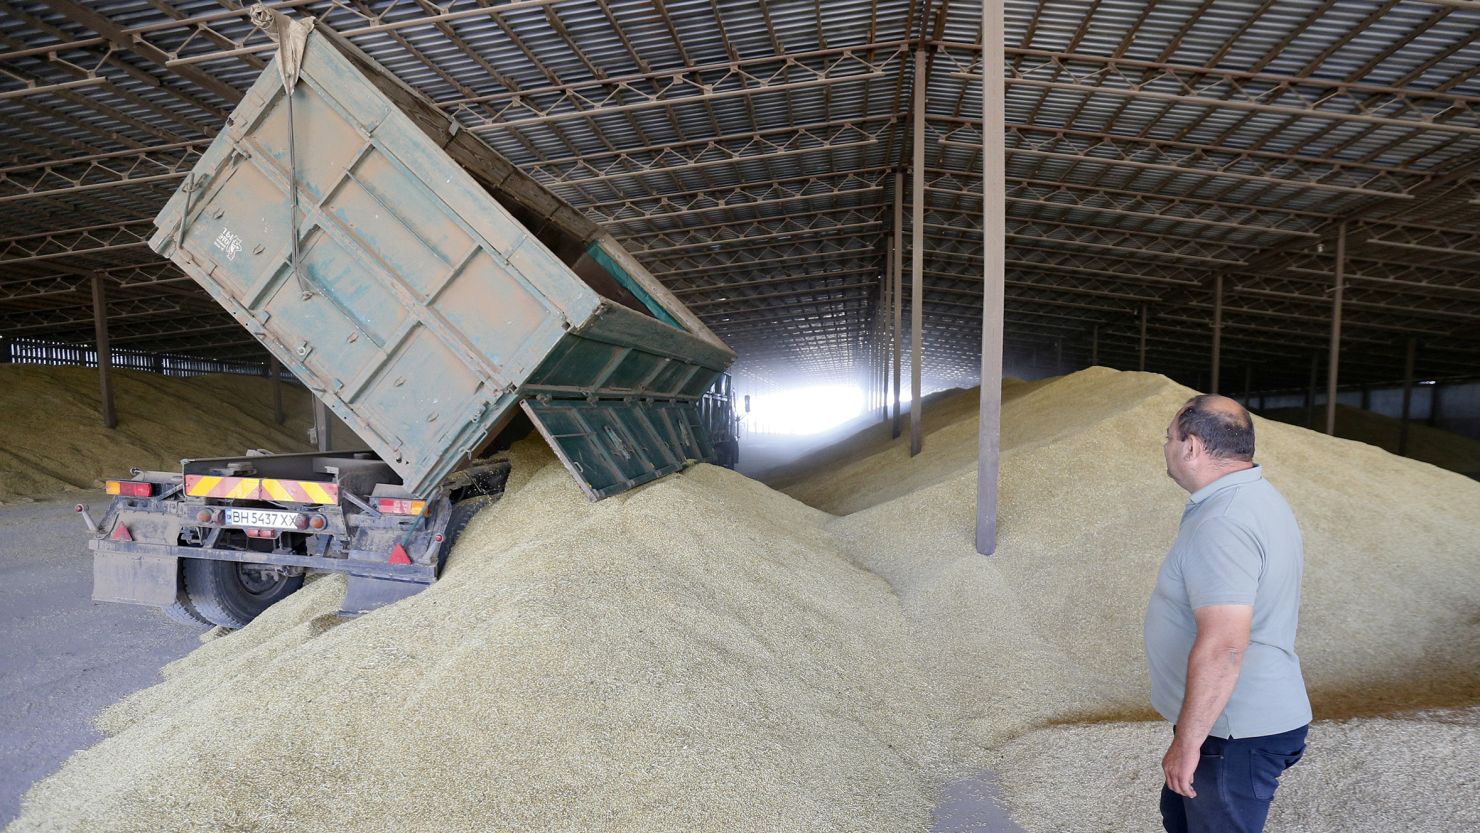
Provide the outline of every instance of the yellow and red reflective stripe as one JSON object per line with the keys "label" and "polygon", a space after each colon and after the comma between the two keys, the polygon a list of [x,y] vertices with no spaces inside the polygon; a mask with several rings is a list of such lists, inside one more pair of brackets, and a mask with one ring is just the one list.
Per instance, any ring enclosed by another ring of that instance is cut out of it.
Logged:
{"label": "yellow and red reflective stripe", "polygon": [[260,479],[256,478],[227,477],[207,475],[186,475],[186,492],[189,496],[240,499],[260,499]]}
{"label": "yellow and red reflective stripe", "polygon": [[265,497],[276,501],[322,504],[336,504],[338,488],[336,484],[307,481],[268,479],[262,479],[262,489]]}
{"label": "yellow and red reflective stripe", "polygon": [[294,501],[300,499],[285,485],[290,481],[281,481],[273,479],[264,479],[261,484],[262,492],[266,498],[278,501]]}
{"label": "yellow and red reflective stripe", "polygon": [[338,484],[321,483],[309,481],[298,481],[307,494],[311,502],[318,504],[338,504]]}
{"label": "yellow and red reflective stripe", "polygon": [[191,496],[237,499],[262,499],[286,502],[332,505],[338,502],[338,484],[308,481],[230,477],[206,475],[186,475],[186,493]]}

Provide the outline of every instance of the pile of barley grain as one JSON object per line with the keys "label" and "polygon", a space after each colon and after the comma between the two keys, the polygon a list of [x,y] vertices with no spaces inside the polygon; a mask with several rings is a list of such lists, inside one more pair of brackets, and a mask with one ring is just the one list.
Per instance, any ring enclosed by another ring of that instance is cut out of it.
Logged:
{"label": "pile of barley grain", "polygon": [[[851,555],[890,581],[914,624],[922,660],[953,713],[956,757],[993,767],[993,749],[1024,734],[1060,723],[1150,719],[1140,624],[1156,571],[1174,534],[1186,495],[1166,478],[1160,448],[1166,422],[1191,391],[1151,375],[1091,369],[1013,399],[1004,406],[1001,531],[998,553],[987,559],[974,553],[975,427],[970,421],[937,432],[920,457],[896,461],[892,481],[931,483],[833,522]],[[1480,484],[1425,464],[1395,457],[1372,447],[1258,419],[1259,462],[1292,504],[1307,544],[1299,651],[1318,717],[1325,720],[1475,704],[1480,697],[1480,543]],[[1033,795],[1067,795],[1072,779],[1036,784],[1032,771],[1002,770],[1003,785],[1026,813]],[[872,471],[847,465],[814,487],[837,495],[892,489]],[[1410,803],[1402,793],[1356,790],[1355,817],[1385,818]],[[1326,772],[1361,773],[1354,747],[1330,749],[1328,754],[1354,756]],[[1160,752],[1135,763],[1145,778],[1155,779]],[[1443,819],[1473,811],[1480,800],[1473,792]],[[1441,776],[1457,776],[1459,762],[1442,765]],[[1108,829],[1147,829],[1131,821]],[[1083,819],[1071,829],[1102,829]]]}
{"label": "pile of barley grain", "polygon": [[729,471],[706,466],[591,505],[551,456],[524,445],[509,495],[474,521],[441,582],[411,599],[344,623],[333,616],[342,584],[333,578],[317,581],[239,633],[216,639],[166,670],[166,683],[128,698],[100,720],[112,737],[75,758],[30,794],[14,831],[218,830],[906,830],[928,819],[934,792],[931,686],[912,665],[907,625],[887,584],[853,565],[819,526],[825,516]]}
{"label": "pile of barley grain", "polygon": [[279,426],[273,420],[270,382],[263,378],[219,374],[185,379],[138,371],[114,370],[112,376],[118,424],[114,430],[103,427],[99,413],[100,389],[95,369],[30,365],[0,365],[0,431],[6,439],[0,450],[0,502],[100,487],[102,479],[127,475],[130,468],[178,470],[180,458],[239,454],[251,447],[283,452],[310,450],[305,430],[313,423],[308,392],[294,385],[283,385],[287,425]]}
{"label": "pile of barley grain", "polygon": [[[1159,450],[1166,421],[1191,392],[1157,376],[1095,369],[1009,392],[1004,410],[1000,550],[989,559],[973,552],[976,423],[965,405],[928,435],[924,455],[911,459],[886,438],[793,484],[794,491],[860,510],[835,518],[733,473],[705,466],[592,505],[539,445],[516,446],[509,496],[473,523],[444,580],[420,595],[348,623],[333,616],[342,584],[322,579],[245,630],[213,641],[166,670],[167,681],[111,709],[100,722],[112,736],[33,789],[13,830],[922,830],[934,790],[951,767],[998,767],[1003,791],[1030,830],[1150,830],[1164,727],[1149,710],[1139,623],[1159,563],[1174,534],[1185,495],[1166,478]],[[1443,754],[1466,737],[1480,686],[1480,483],[1369,447],[1259,420],[1259,458],[1300,519],[1308,543],[1300,650],[1318,715],[1309,758],[1293,771],[1275,817],[1286,829],[1387,831],[1424,811],[1427,829],[1463,829],[1480,807],[1480,792],[1455,789],[1435,808],[1431,782],[1473,786],[1475,753]],[[1419,763],[1381,767],[1393,755]],[[1125,802],[1095,802],[1109,790]]]}
{"label": "pile of barley grain", "polygon": [[[1428,833],[1472,833],[1480,827],[1480,742],[1480,709],[1472,708],[1317,722],[1311,728],[1305,758],[1282,776],[1266,829],[1307,833],[1389,833],[1393,831],[1424,831]],[[1166,724],[1141,722],[1056,727],[1035,731],[1004,746],[993,761],[1003,774],[1003,798],[1014,807],[1016,820],[1032,831],[1149,831],[1162,829],[1155,799],[1162,785],[1159,762],[1171,734]]]}
{"label": "pile of barley grain", "polygon": [[[1405,456],[1474,477],[1480,476],[1480,441],[1417,421],[1410,421],[1408,428],[1408,442]],[[1335,424],[1336,436],[1376,446],[1393,453],[1397,453],[1402,426],[1399,420],[1373,412],[1338,404]],[[1294,425],[1306,425],[1307,412],[1303,407],[1262,412],[1266,418]],[[1314,418],[1323,430],[1326,410],[1322,407],[1315,410]]]}
{"label": "pile of barley grain", "polygon": [[[900,440],[892,440],[892,425],[884,423],[873,425],[827,449],[816,452],[788,466],[764,473],[759,479],[801,501],[834,514],[845,514],[903,495],[934,482],[941,469],[938,465],[923,465],[909,456],[909,416],[902,413]],[[947,391],[927,397],[922,408],[922,432],[928,461],[938,461],[938,449],[949,449],[953,459],[964,453],[974,454],[979,400],[979,389]],[[1011,378],[1004,380],[1003,397],[1007,402],[1055,381],[1050,379],[1027,382]]]}

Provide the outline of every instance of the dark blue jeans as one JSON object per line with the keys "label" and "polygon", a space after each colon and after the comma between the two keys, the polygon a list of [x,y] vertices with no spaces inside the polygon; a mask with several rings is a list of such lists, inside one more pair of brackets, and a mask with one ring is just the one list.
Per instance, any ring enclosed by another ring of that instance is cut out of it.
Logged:
{"label": "dark blue jeans", "polygon": [[1192,782],[1197,798],[1185,798],[1163,785],[1160,802],[1164,828],[1169,833],[1260,833],[1263,829],[1280,775],[1303,756],[1308,725],[1281,734],[1235,739],[1209,737],[1201,746],[1201,759]]}

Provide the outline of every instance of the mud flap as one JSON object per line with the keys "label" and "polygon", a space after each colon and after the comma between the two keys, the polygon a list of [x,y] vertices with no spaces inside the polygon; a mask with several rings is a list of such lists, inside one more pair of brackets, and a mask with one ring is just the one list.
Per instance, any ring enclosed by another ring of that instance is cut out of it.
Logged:
{"label": "mud flap", "polygon": [[427,588],[428,584],[352,574],[348,575],[344,600],[341,606],[340,615],[345,616],[359,615],[411,596]]}
{"label": "mud flap", "polygon": [[176,602],[178,583],[178,558],[171,556],[158,556],[96,551],[93,557],[93,570],[94,578],[92,599],[96,601],[129,603],[164,607]]}
{"label": "mud flap", "polygon": [[694,461],[712,462],[716,456],[695,404],[687,402],[631,402],[623,400],[523,400],[520,405],[585,493],[594,502],[682,469]]}

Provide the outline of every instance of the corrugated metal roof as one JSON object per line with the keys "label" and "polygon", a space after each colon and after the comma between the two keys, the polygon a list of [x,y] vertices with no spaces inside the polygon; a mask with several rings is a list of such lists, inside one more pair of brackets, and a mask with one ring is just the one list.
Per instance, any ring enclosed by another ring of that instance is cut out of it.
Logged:
{"label": "corrugated metal roof", "polygon": [[[1093,333],[1103,363],[1135,366],[1141,308],[1150,310],[1149,366],[1191,380],[1207,363],[1214,275],[1225,278],[1224,363],[1255,368],[1263,385],[1303,382],[1306,354],[1326,347],[1335,229],[1347,222],[1349,258],[1343,374],[1354,381],[1394,378],[1408,337],[1422,338],[1421,373],[1434,376],[1473,374],[1480,351],[1480,263],[1475,236],[1480,224],[1480,6],[1460,2],[1159,0],[1155,2],[1007,3],[1008,351],[1063,350],[1069,361],[1087,361]],[[943,380],[975,374],[980,298],[981,5],[950,2],[770,2],[295,0],[271,5],[319,17],[617,236],[755,366],[857,374],[884,325],[879,290],[894,213],[894,173],[910,165],[915,48],[929,50],[925,115],[925,371]],[[134,347],[253,357],[212,302],[138,243],[151,218],[269,56],[271,44],[239,8],[211,0],[9,1],[0,6],[0,202],[0,332],[86,342],[91,332],[86,281],[99,272],[111,283],[116,336]]]}

